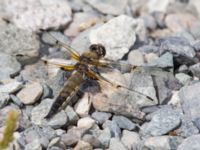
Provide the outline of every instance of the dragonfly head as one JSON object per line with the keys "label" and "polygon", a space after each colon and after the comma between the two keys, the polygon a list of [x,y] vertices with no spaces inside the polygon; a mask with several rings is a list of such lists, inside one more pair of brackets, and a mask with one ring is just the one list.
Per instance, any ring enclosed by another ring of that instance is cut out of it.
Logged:
{"label": "dragonfly head", "polygon": [[99,58],[104,57],[106,55],[106,51],[105,47],[101,44],[92,44],[89,48],[91,52],[95,52]]}

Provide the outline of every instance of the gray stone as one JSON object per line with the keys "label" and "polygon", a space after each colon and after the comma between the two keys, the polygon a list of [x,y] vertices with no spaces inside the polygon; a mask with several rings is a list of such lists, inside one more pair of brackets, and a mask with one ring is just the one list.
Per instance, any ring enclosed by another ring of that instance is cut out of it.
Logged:
{"label": "gray stone", "polygon": [[141,128],[141,133],[144,135],[152,135],[154,136],[163,135],[171,131],[179,126],[181,122],[180,115],[178,112],[169,107],[165,107],[155,112],[150,122],[148,123],[143,124]]}
{"label": "gray stone", "polygon": [[[21,29],[18,28],[10,24],[9,25],[3,26],[1,27],[0,36],[0,51],[9,54],[18,56],[17,57],[18,61],[19,61],[23,64],[29,64],[35,61],[39,56],[39,46],[40,48],[39,42],[37,39],[37,35],[34,33],[33,32]],[[17,65],[15,69],[19,69],[19,65],[17,68]],[[12,66],[14,64],[12,64],[8,66]],[[13,2],[15,3],[14,0]],[[11,3],[13,4],[12,1]],[[3,60],[2,58],[1,60]]]}
{"label": "gray stone", "polygon": [[57,135],[59,136],[65,133],[66,133],[66,131],[62,129],[57,129],[56,132]]}
{"label": "gray stone", "polygon": [[80,140],[83,135],[87,130],[86,130],[83,128],[71,128],[73,129],[69,129],[67,133],[62,135],[61,137],[61,141],[65,143],[64,144],[67,146],[71,146],[74,145]]}
{"label": "gray stone", "polygon": [[111,117],[111,113],[101,112],[95,112],[93,113],[92,114],[92,118],[93,118],[100,124],[102,124]]}
{"label": "gray stone", "polygon": [[[57,137],[53,138],[50,142],[48,146],[48,148],[52,148],[55,147],[60,149],[58,150],[62,149],[60,150],[66,149],[66,147],[62,141],[61,142],[60,137]],[[57,150],[57,149],[56,148],[56,150]]]}
{"label": "gray stone", "polygon": [[111,138],[109,148],[109,150],[127,150],[127,148],[122,144],[124,143],[120,143],[122,142],[118,139],[116,138]]}
{"label": "gray stone", "polygon": [[27,84],[17,95],[17,96],[23,104],[33,104],[39,100],[42,95],[43,91],[43,89],[41,85],[42,84],[40,84],[36,82],[35,83]]}
{"label": "gray stone", "polygon": [[[19,62],[16,59],[16,58],[8,54],[4,53],[2,53],[3,51],[1,50],[2,46],[0,45],[1,48],[0,49],[1,53],[0,54],[0,80],[9,78],[14,76],[21,70],[21,66]],[[1,44],[1,40],[0,42]]]}
{"label": "gray stone", "polygon": [[181,125],[177,130],[176,132],[179,133],[177,134],[183,137],[188,137],[199,133],[199,130],[191,120],[192,119],[187,116],[182,116],[181,121]]}
{"label": "gray stone", "polygon": [[121,130],[115,121],[113,121],[107,120],[103,125],[103,127],[104,129],[108,127],[109,128],[111,133],[111,137],[113,137],[120,138],[121,136]]}
{"label": "gray stone", "polygon": [[93,150],[92,145],[90,143],[83,141],[79,140],[77,144],[74,148],[74,150]]}
{"label": "gray stone", "polygon": [[193,74],[195,76],[199,78],[200,78],[200,63],[196,63],[198,64],[195,64],[189,67],[189,69]]}
{"label": "gray stone", "polygon": [[42,145],[41,145],[39,140],[33,140],[33,141],[25,146],[25,150],[42,150]]}
{"label": "gray stone", "polygon": [[45,62],[39,61],[35,63],[30,65],[26,65],[22,71],[20,73],[20,77],[19,75],[17,79],[20,81],[25,82],[29,81],[34,82],[46,83],[50,77],[51,80],[49,72],[46,71],[50,71],[47,69],[51,69],[46,65],[43,63]]}
{"label": "gray stone", "polygon": [[174,67],[173,60],[173,55],[170,53],[168,52],[164,54],[157,59],[147,65],[150,66],[162,68],[173,68]]}
{"label": "gray stone", "polygon": [[10,97],[7,93],[1,93],[0,91],[0,108],[1,108],[7,105],[9,101]]}
{"label": "gray stone", "polygon": [[160,150],[176,150],[178,146],[179,145],[180,145],[183,140],[182,138],[177,136],[178,137],[174,136],[158,136],[154,137],[150,137],[146,139],[145,138],[144,145],[143,149]]}
{"label": "gray stone", "polygon": [[40,143],[39,144],[43,146],[43,147],[47,147],[49,143],[49,139],[50,140],[57,135],[55,135],[55,131],[52,128],[48,127],[43,127],[33,126],[29,128],[28,128],[22,132],[22,136],[23,138],[26,142],[27,143],[31,143],[35,141]]}
{"label": "gray stone", "polygon": [[198,41],[194,41],[192,44],[192,45],[197,53],[198,52],[200,51],[200,40],[196,40]]}
{"label": "gray stone", "polygon": [[136,127],[136,125],[131,121],[127,118],[123,116],[114,116],[112,120],[117,123],[117,124],[121,129],[134,130]]}
{"label": "gray stone", "polygon": [[136,50],[147,53],[153,53],[151,52],[155,53],[159,51],[159,47],[152,45],[144,45],[140,47]]}
{"label": "gray stone", "polygon": [[110,129],[109,128],[105,128],[97,138],[101,143],[103,148],[108,148],[110,141],[111,136]]}
{"label": "gray stone", "polygon": [[[156,93],[154,85],[152,76],[148,74],[144,73],[138,67],[138,70],[136,69],[129,74],[125,74],[126,80],[128,86],[127,87],[131,90],[126,94],[126,98],[131,100],[131,102],[133,102],[139,106],[142,107],[154,105],[158,103],[158,100],[156,96]],[[134,91],[131,91],[132,90]]]}
{"label": "gray stone", "polygon": [[185,114],[193,121],[197,118],[199,117],[200,113],[199,111],[200,107],[199,108],[200,104],[200,94],[199,90],[200,88],[200,84],[199,82],[197,83],[192,85],[186,86],[185,86],[180,90],[179,94],[181,101],[182,107]]}
{"label": "gray stone", "polygon": [[39,31],[39,29],[43,29],[45,30],[51,28],[57,29],[61,26],[67,25],[71,19],[71,9],[68,4],[67,1],[61,0],[56,1],[52,0],[51,1],[47,0],[35,1],[27,0],[23,0],[19,2],[13,1],[15,0],[10,0],[8,4],[6,0],[1,2],[1,7],[3,11],[2,13],[6,15],[11,15],[12,17],[11,18],[5,17],[14,23],[17,27],[21,28],[35,31]]}
{"label": "gray stone", "polygon": [[42,84],[43,92],[41,99],[52,98],[53,96],[53,92],[51,88],[46,84]]}
{"label": "gray stone", "polygon": [[82,140],[89,143],[95,148],[101,147],[101,144],[99,140],[94,136],[89,134],[85,134],[82,138]]}
{"label": "gray stone", "polygon": [[179,145],[177,150],[196,150],[200,149],[200,144],[199,139],[200,141],[200,135],[198,134],[199,135],[194,135],[187,138]]}
{"label": "gray stone", "polygon": [[117,15],[123,14],[128,1],[126,0],[122,1],[118,0],[105,1],[97,0],[87,0],[85,1],[91,5],[91,6],[95,8],[99,11],[104,14]]}
{"label": "gray stone", "polygon": [[181,83],[184,85],[188,84],[192,79],[192,77],[184,73],[177,73],[175,76],[179,81]]}
{"label": "gray stone", "polygon": [[122,134],[121,141],[128,149],[132,149],[135,150],[137,148],[141,141],[140,137],[138,133],[129,131],[127,130],[123,130]]}
{"label": "gray stone", "polygon": [[180,89],[181,85],[178,81],[174,76],[172,72],[168,72],[161,70],[160,70],[157,68],[151,68],[151,67],[147,69],[147,72],[149,75],[150,73],[153,78],[154,83],[156,86],[159,103],[160,104],[165,104],[170,98],[172,94],[172,90],[176,90]]}
{"label": "gray stone", "polygon": [[190,58],[193,58],[195,56],[195,52],[193,47],[192,47],[187,39],[178,37],[169,37],[161,40],[160,50],[161,52],[168,51],[173,52],[179,55],[184,55]]}
{"label": "gray stone", "polygon": [[69,38],[62,33],[63,32],[57,31],[49,31],[51,32],[46,32],[46,34],[44,34],[46,38],[44,39],[46,42],[47,43],[55,45],[57,44],[57,40],[58,40],[63,43],[65,44],[69,44]]}
{"label": "gray stone", "polygon": [[[90,34],[89,38],[91,43],[100,43],[104,45],[107,51],[106,57],[112,59],[112,60],[116,60],[122,58],[128,51],[130,47],[134,44],[136,37],[135,38],[135,33],[139,25],[139,21],[125,15],[121,15],[108,21],[107,23],[98,28],[91,31]],[[123,23],[126,22],[126,24]],[[109,35],[108,33],[109,30]]]}
{"label": "gray stone", "polygon": [[144,19],[145,27],[150,30],[155,30],[157,26],[155,18],[151,15],[148,14],[148,15],[143,16],[142,18]]}
{"label": "gray stone", "polygon": [[65,111],[67,115],[68,120],[68,124],[76,124],[79,119],[79,117],[72,107],[71,106],[67,106],[65,110]]}
{"label": "gray stone", "polygon": [[52,117],[47,123],[47,125],[48,125],[55,129],[61,128],[62,126],[66,125],[68,120],[67,121],[67,116],[65,112],[63,111],[60,112],[56,114],[54,114],[56,115]]}
{"label": "gray stone", "polygon": [[10,94],[14,93],[18,91],[23,87],[22,83],[14,80],[6,80],[2,81],[3,83],[4,84],[0,84],[0,93],[6,93]]}
{"label": "gray stone", "polygon": [[197,117],[194,121],[195,126],[200,130],[200,116],[198,119]]}
{"label": "gray stone", "polygon": [[44,118],[48,113],[50,109],[52,104],[53,104],[53,100],[51,99],[46,99],[42,100],[40,104],[34,107],[31,113],[31,120],[34,124],[41,125],[45,122],[43,122],[44,120]]}
{"label": "gray stone", "polygon": [[48,150],[62,150],[64,149],[56,146],[53,146],[47,149]]}
{"label": "gray stone", "polygon": [[177,37],[184,38],[188,40],[192,46],[193,44],[195,41],[195,40],[192,34],[187,31],[182,31],[184,32],[179,32],[174,35]]}
{"label": "gray stone", "polygon": [[158,11],[154,11],[156,12],[152,12],[152,16],[154,17],[158,27],[163,28],[165,27],[165,23],[164,19],[165,17],[165,13]]}

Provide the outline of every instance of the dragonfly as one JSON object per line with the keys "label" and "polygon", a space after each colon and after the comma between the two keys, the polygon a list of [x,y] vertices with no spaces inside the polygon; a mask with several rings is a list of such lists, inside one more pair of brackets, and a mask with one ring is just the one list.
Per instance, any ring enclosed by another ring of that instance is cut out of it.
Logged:
{"label": "dragonfly", "polygon": [[[100,84],[106,84],[113,88],[114,89],[124,88],[124,89],[132,91],[141,95],[145,97],[151,101],[153,101],[154,100],[150,97],[140,92],[133,89],[129,89],[129,88],[124,86],[124,85],[112,82],[108,79],[101,75],[98,70],[100,68],[104,68],[113,69],[113,66],[120,65],[127,65],[120,62],[115,61],[111,60],[105,58],[106,52],[106,51],[105,47],[101,44],[92,44],[90,45],[88,50],[83,52],[84,53],[80,54],[74,49],[67,44],[63,42],[53,35],[49,33],[55,40],[57,45],[64,47],[70,55],[72,59],[76,61],[76,63],[74,64],[66,65],[68,64],[59,63],[51,61],[44,60],[46,64],[47,63],[55,65],[61,69],[65,71],[72,71],[71,76],[66,81],[56,97],[48,113],[45,118],[49,119],[57,113],[65,108],[69,104],[73,97],[77,94],[80,89],[80,86],[87,80],[94,80],[98,82]],[[138,66],[130,65],[131,69],[134,69]]]}

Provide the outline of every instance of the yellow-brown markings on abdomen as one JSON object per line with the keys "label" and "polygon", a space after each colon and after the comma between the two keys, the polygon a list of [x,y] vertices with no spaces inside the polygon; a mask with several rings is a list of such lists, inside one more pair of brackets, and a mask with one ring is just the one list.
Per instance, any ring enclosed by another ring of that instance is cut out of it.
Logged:
{"label": "yellow-brown markings on abdomen", "polygon": [[46,117],[46,118],[50,118],[58,111],[62,109],[67,106],[70,102],[70,101],[73,97],[78,91],[81,84],[82,82],[83,84],[84,78],[84,77],[80,72],[74,71],[71,76],[65,83],[62,89],[59,93],[59,94],[52,105],[52,107],[47,116]]}

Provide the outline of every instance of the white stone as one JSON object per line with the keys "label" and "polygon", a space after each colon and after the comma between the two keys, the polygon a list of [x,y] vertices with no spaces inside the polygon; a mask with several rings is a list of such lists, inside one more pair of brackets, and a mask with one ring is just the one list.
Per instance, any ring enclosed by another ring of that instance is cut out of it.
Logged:
{"label": "white stone", "polygon": [[89,129],[90,128],[95,124],[95,120],[93,120],[93,119],[89,117],[87,117],[79,119],[78,124],[77,122],[77,127],[80,128],[85,128]]}
{"label": "white stone", "polygon": [[128,56],[128,62],[133,65],[140,66],[143,64],[144,64],[144,58],[142,52],[141,52],[137,50],[134,50],[130,52]]}
{"label": "white stone", "polygon": [[161,0],[163,1],[157,0],[149,0],[147,4],[147,5],[149,12],[157,11],[166,12],[169,5],[175,1],[173,0]]}
{"label": "white stone", "polygon": [[133,147],[133,149],[137,147],[137,146],[140,142],[141,141],[138,133],[126,130],[123,130],[122,136],[121,140],[123,144],[127,147],[129,148],[127,149],[132,149]]}
{"label": "white stone", "polygon": [[21,101],[24,104],[32,104],[39,100],[40,96],[41,97],[43,90],[43,86],[42,88],[41,84],[37,83],[31,83],[33,84],[29,84],[25,86],[25,88],[20,91],[17,95],[17,96]]}
{"label": "white stone", "polygon": [[79,101],[76,105],[75,107],[75,111],[79,116],[84,117],[88,115],[91,105],[91,99],[88,98],[90,97],[89,93],[85,93],[84,95]]}
{"label": "white stone", "polygon": [[136,20],[128,16],[124,15],[120,15],[120,16],[114,18],[109,21],[105,24],[96,29],[92,30],[90,33],[89,37],[90,43],[99,43],[104,45],[107,51],[106,57],[112,59],[112,60],[116,60],[122,58],[129,50],[129,49],[134,43],[136,39],[136,37],[135,33],[138,27],[138,20]]}

